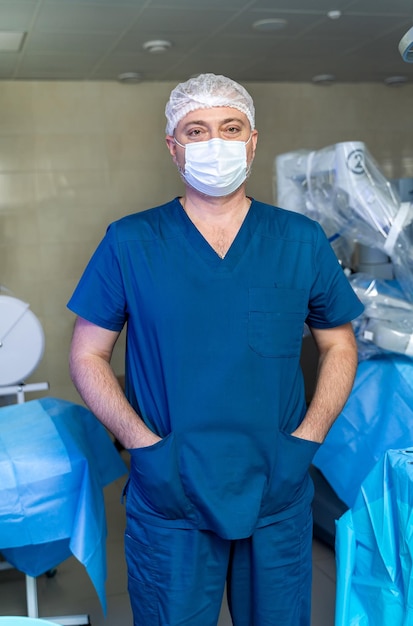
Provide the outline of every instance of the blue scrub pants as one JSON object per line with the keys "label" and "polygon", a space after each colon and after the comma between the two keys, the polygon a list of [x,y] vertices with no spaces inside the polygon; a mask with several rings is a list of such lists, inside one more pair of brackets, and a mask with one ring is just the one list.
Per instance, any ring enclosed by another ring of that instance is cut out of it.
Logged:
{"label": "blue scrub pants", "polygon": [[225,585],[227,590],[228,604],[234,626],[310,626],[311,616],[312,536],[312,517],[310,506],[301,514],[281,522],[257,529],[250,538],[238,540],[225,540],[208,531],[178,529],[152,526],[132,516],[128,517],[125,539],[126,556],[128,567],[128,587],[134,618],[134,626],[217,626]]}

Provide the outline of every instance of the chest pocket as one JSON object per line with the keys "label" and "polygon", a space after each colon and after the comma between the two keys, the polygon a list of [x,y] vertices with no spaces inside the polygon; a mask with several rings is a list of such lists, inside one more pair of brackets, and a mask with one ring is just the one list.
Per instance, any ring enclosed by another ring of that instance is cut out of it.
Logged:
{"label": "chest pocket", "polygon": [[275,288],[249,288],[249,312],[248,335],[249,346],[258,354],[265,357],[295,357],[300,355],[304,323],[307,313],[306,291],[301,289]]}

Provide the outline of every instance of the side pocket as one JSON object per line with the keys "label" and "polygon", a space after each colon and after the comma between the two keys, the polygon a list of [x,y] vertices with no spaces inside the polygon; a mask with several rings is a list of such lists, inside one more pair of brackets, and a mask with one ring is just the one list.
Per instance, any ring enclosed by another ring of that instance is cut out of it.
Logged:
{"label": "side pocket", "polygon": [[302,439],[283,432],[279,433],[277,449],[277,459],[275,465],[261,510],[261,515],[265,516],[273,514],[295,503],[304,494],[310,483],[308,471],[312,460],[314,456],[321,444],[311,441]]}
{"label": "side pocket", "polygon": [[152,549],[133,538],[127,531],[125,534],[125,553],[128,571],[128,589],[134,620],[134,624],[138,624],[154,626],[161,626],[159,623],[159,617],[156,587],[155,583],[157,575],[153,560],[153,554]]}
{"label": "side pocket", "polygon": [[194,517],[194,507],[186,495],[183,486],[180,474],[177,446],[174,434],[170,433],[164,439],[152,446],[130,450],[131,458],[130,483],[128,490],[128,500],[132,499],[132,507],[168,519],[186,519]]}

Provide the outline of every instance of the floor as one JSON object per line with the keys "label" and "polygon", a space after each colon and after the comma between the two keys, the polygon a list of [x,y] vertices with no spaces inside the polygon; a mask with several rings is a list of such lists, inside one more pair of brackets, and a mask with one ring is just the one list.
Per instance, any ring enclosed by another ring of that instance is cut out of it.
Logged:
{"label": "floor", "polygon": [[[124,482],[123,478],[105,488],[105,494],[108,526],[107,555],[108,566],[107,597],[108,610],[105,618],[93,587],[82,565],[73,557],[60,565],[55,576],[51,578],[40,576],[37,581],[39,616],[45,618],[59,615],[89,614],[91,626],[133,626],[127,591],[126,571],[123,555],[124,507],[119,503]],[[317,540],[313,540],[313,609],[311,626],[334,626],[335,589],[335,560],[333,550]],[[25,579],[24,575],[14,570],[1,570],[0,575],[0,615],[26,615]],[[231,620],[224,601],[218,626],[231,626]]]}

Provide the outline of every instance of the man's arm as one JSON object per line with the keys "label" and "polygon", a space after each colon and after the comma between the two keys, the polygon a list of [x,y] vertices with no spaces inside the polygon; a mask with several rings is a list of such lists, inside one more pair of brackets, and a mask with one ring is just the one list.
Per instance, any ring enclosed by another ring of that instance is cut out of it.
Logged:
{"label": "man's arm", "polygon": [[161,439],[149,430],[140,417],[134,410],[127,400],[111,367],[110,362],[114,346],[119,336],[118,332],[110,331],[95,325],[82,318],[77,318],[73,335],[70,353],[70,373],[74,384],[85,403],[94,414],[120,442],[126,449],[150,446]]}
{"label": "man's arm", "polygon": [[315,391],[304,419],[293,435],[302,438],[322,443],[332,425],[344,406],[351,391],[357,367],[357,346],[351,323],[349,323],[338,327],[329,329],[310,329],[319,352],[319,361],[317,381]]}

